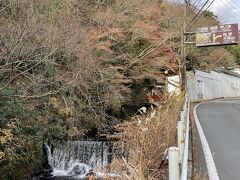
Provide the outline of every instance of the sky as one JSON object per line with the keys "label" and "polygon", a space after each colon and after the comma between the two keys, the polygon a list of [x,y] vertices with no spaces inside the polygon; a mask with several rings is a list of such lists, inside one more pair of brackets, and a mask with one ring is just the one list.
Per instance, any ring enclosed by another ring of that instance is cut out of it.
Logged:
{"label": "sky", "polygon": [[[214,2],[209,9],[211,11],[215,13],[219,18],[222,23],[239,23],[240,25],[240,0],[215,0]],[[205,2],[203,0],[201,1]]]}
{"label": "sky", "polygon": [[[211,6],[210,6],[209,10],[213,12],[214,14],[218,16],[222,24],[227,23],[239,23],[240,25],[240,0],[215,0]],[[198,6],[199,6],[200,9],[202,6],[207,0],[191,0],[191,2],[199,1],[200,2]],[[172,0],[170,1],[179,2],[184,2],[184,0]],[[210,0],[211,3],[212,0]],[[205,7],[207,7],[206,5]]]}

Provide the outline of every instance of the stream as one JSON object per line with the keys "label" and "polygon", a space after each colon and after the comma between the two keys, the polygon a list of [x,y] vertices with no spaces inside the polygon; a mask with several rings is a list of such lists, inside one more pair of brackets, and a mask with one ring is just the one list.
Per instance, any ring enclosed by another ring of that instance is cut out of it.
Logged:
{"label": "stream", "polygon": [[116,179],[121,179],[117,172],[112,172],[110,171],[106,172],[107,167],[113,160],[117,158],[126,157],[126,152],[122,143],[118,142],[109,142],[87,141],[70,141],[65,144],[59,147],[54,148],[44,143],[44,148],[47,154],[48,163],[51,168],[50,174],[46,175],[33,179],[34,180],[38,179],[42,180],[49,179],[66,179],[70,180],[85,179],[90,176],[94,176],[97,179],[103,179],[107,178]]}

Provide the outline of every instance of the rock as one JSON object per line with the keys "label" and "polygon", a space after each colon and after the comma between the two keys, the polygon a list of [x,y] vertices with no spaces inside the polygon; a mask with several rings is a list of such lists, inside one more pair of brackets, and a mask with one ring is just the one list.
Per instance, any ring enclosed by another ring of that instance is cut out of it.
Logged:
{"label": "rock", "polygon": [[86,168],[84,166],[80,167],[79,165],[76,165],[71,171],[68,175],[72,175],[70,176],[75,175],[82,175],[86,174]]}
{"label": "rock", "polygon": [[89,173],[87,173],[86,177],[91,177],[89,176],[94,177],[96,176],[96,173],[92,170],[90,170]]}

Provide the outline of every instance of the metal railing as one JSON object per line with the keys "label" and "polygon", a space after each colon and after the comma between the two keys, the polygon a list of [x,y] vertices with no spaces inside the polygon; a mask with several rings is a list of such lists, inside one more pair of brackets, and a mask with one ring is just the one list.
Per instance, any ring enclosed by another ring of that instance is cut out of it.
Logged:
{"label": "metal railing", "polygon": [[190,123],[189,121],[190,105],[190,101],[188,95],[186,95],[185,98],[184,106],[183,107],[183,111],[180,112],[180,119],[178,122],[177,130],[178,132],[178,147],[170,147],[168,152],[169,170],[169,180],[187,180],[188,178],[188,162],[189,156],[188,158],[189,152],[189,127]]}

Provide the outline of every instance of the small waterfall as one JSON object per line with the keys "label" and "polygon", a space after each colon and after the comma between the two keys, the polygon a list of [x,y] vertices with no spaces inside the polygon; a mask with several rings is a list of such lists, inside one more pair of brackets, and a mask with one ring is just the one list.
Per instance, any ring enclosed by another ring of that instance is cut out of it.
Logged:
{"label": "small waterfall", "polygon": [[[89,175],[100,176],[104,175],[101,173],[106,167],[114,158],[122,156],[120,151],[113,147],[113,143],[105,142],[83,141],[70,141],[60,147],[53,148],[52,154],[49,146],[47,146],[48,160],[53,170],[52,175],[55,177],[71,177],[81,179]],[[119,177],[113,173],[106,175],[113,177]]]}
{"label": "small waterfall", "polygon": [[52,158],[51,149],[46,143],[43,143],[44,150],[46,150],[48,161],[48,162],[51,167],[51,162]]}

